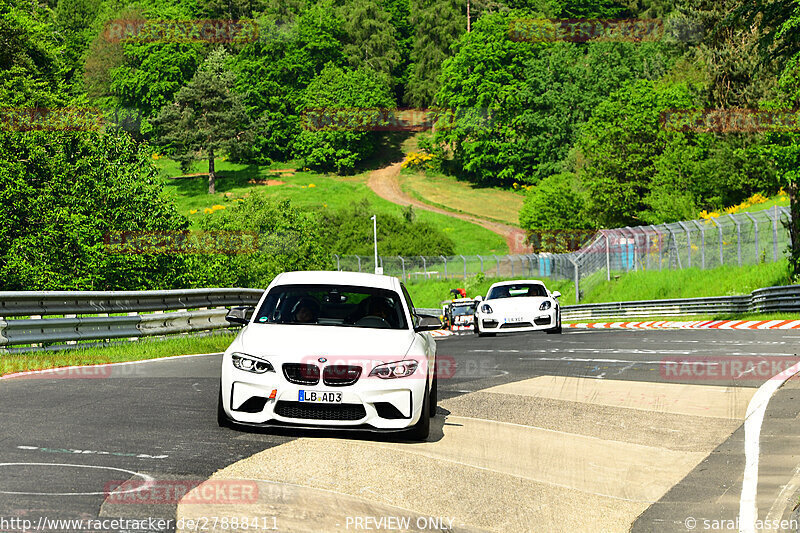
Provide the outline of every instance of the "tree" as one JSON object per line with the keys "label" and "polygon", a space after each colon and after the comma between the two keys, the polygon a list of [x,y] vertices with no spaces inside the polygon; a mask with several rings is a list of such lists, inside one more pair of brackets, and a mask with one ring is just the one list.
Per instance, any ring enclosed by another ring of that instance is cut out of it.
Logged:
{"label": "tree", "polygon": [[576,231],[590,229],[592,225],[584,210],[585,198],[576,176],[571,173],[550,175],[531,188],[527,194],[522,208],[519,213],[519,222],[521,227],[527,230],[536,251],[561,252],[566,251],[564,244],[573,243],[580,244],[581,237],[585,232]]}
{"label": "tree", "polygon": [[[794,282],[800,281],[800,133],[797,133],[795,125],[794,131],[776,131],[767,134],[767,144],[765,148],[766,153],[770,156],[776,169],[780,184],[786,189],[790,202],[790,218],[787,222],[790,236],[790,256],[789,260],[791,277]],[[779,80],[778,91],[775,99],[771,101],[762,102],[762,108],[766,110],[784,111],[800,109],[800,52],[794,57],[789,60]]]}
{"label": "tree", "polygon": [[[344,70],[330,63],[307,87],[304,96],[304,107],[308,112],[303,129],[295,141],[295,153],[310,167],[345,173],[353,172],[357,164],[373,154],[379,145],[380,133],[369,131],[371,126],[367,125],[366,129],[360,129],[358,119],[371,116],[369,109],[394,107],[394,101],[386,81],[378,77],[370,70]],[[319,117],[323,121],[335,117],[342,120],[331,125],[316,124],[314,117]]]}
{"label": "tree", "polygon": [[156,121],[156,125],[162,132],[157,142],[170,148],[176,159],[187,165],[189,161],[205,157],[208,161],[208,193],[215,193],[215,157],[220,151],[233,149],[238,145],[247,141],[248,118],[241,98],[234,90],[236,75],[225,65],[229,54],[222,48],[218,48],[210,54],[189,83],[178,91],[174,102],[163,107]]}
{"label": "tree", "polygon": [[330,269],[333,265],[329,251],[321,243],[319,226],[314,214],[295,208],[288,200],[274,201],[264,192],[256,192],[236,207],[218,212],[204,219],[201,226],[204,231],[253,232],[257,234],[258,250],[253,254],[246,253],[226,255],[220,254],[208,256],[202,266],[204,276],[220,286],[265,288],[277,274],[285,271]]}
{"label": "tree", "polygon": [[147,149],[134,143],[127,134],[98,131],[65,132],[60,131],[0,132],[0,216],[4,222],[0,227],[0,285],[3,290],[133,290],[183,288],[195,284],[183,255],[116,253],[106,248],[106,237],[115,232],[168,232],[185,230],[189,223],[162,194],[161,181]]}
{"label": "tree", "polygon": [[354,69],[369,69],[384,76],[388,81],[395,71],[401,60],[397,37],[389,14],[378,6],[373,0],[350,0],[344,4],[342,11],[344,20],[343,29],[345,40],[343,52],[347,62]]}
{"label": "tree", "polygon": [[426,107],[432,104],[439,86],[438,80],[444,60],[452,55],[450,47],[466,30],[466,16],[462,16],[461,3],[454,0],[439,1],[435,0],[411,0],[411,22],[415,30],[412,47],[410,53],[411,64],[405,100],[413,106]]}

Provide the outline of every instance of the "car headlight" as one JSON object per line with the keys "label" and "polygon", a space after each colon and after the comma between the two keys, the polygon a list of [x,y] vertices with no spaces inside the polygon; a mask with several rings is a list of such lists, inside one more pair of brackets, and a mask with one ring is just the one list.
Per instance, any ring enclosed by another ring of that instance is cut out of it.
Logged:
{"label": "car headlight", "polygon": [[369,374],[370,377],[377,377],[383,379],[390,379],[406,377],[412,375],[416,370],[418,366],[418,362],[414,361],[399,361],[376,366]]}
{"label": "car headlight", "polygon": [[481,307],[481,312],[488,314],[494,313],[493,312],[492,307],[487,304],[483,304]]}
{"label": "car headlight", "polygon": [[549,300],[543,301],[539,308],[540,311],[544,311],[550,309],[552,306],[552,302]]}
{"label": "car headlight", "polygon": [[232,363],[237,369],[258,374],[262,374],[268,372],[276,372],[269,361],[261,359],[241,353],[232,353]]}

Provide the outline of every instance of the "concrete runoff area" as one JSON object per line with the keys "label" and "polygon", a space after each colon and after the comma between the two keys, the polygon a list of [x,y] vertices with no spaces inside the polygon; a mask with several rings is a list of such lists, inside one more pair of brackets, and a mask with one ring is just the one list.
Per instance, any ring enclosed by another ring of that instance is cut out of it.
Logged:
{"label": "concrete runoff area", "polygon": [[[313,519],[321,531],[353,531],[355,516],[366,516],[445,517],[454,520],[453,531],[627,531],[636,518],[677,484],[740,425],[754,388],[606,380],[564,376],[541,376],[495,386],[440,401],[440,409],[449,413],[436,418],[431,437],[424,444],[326,438],[301,438],[271,448],[218,471],[211,479],[253,479],[287,488],[301,500],[314,498]],[[258,516],[265,512],[282,513],[273,500],[238,507],[235,514]],[[178,505],[178,518],[192,518],[224,510],[191,505]],[[668,431],[656,443],[640,436],[663,419]],[[561,423],[565,413],[589,411],[584,423],[566,427]],[[280,531],[313,531],[307,523],[287,521]],[[534,413],[538,427],[524,423],[518,413]],[[615,433],[602,426],[610,415],[617,425]],[[489,411],[491,417],[485,417],[487,405],[505,406]],[[689,433],[690,449],[686,449],[684,433]],[[649,417],[651,425],[643,424],[642,415]],[[513,399],[514,410],[509,408],[508,399]]]}

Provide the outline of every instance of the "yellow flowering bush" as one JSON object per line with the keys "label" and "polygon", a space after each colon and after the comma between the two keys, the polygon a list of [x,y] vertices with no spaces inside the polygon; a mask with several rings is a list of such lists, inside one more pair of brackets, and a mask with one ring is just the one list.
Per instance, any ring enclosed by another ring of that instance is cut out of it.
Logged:
{"label": "yellow flowering bush", "polygon": [[217,211],[226,209],[226,206],[221,205],[217,204],[218,205],[215,205],[210,208],[205,208],[204,211],[205,214],[209,214],[213,213]]}
{"label": "yellow flowering bush", "polygon": [[[727,207],[722,211],[726,214],[733,214],[745,210],[749,207],[767,202],[770,199],[759,193],[756,193],[741,203],[733,206]],[[707,212],[705,209],[698,214],[701,219],[708,220],[719,217],[720,213],[716,211]]]}
{"label": "yellow flowering bush", "polygon": [[435,157],[433,155],[425,152],[409,152],[405,158],[401,166],[403,168],[418,168],[416,167],[426,168],[429,166],[429,162]]}

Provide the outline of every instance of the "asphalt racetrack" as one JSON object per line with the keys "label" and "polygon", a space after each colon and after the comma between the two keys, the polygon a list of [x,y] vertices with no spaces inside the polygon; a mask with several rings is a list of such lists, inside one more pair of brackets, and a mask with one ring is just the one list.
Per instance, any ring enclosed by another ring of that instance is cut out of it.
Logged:
{"label": "asphalt racetrack", "polygon": [[[374,434],[277,430],[237,431],[216,427],[220,355],[191,356],[0,380],[2,431],[0,438],[0,531],[260,531],[305,532],[385,531],[601,532],[742,531],[742,520],[754,505],[755,519],[790,520],[800,485],[798,446],[800,383],[791,377],[775,392],[756,393],[776,373],[796,363],[800,334],[789,331],[567,330],[561,335],[534,333],[482,338],[458,336],[437,339],[440,373],[438,414],[427,442],[414,443]],[[758,465],[752,466],[754,440]]]}

